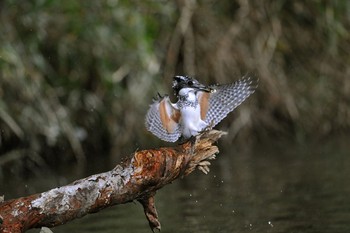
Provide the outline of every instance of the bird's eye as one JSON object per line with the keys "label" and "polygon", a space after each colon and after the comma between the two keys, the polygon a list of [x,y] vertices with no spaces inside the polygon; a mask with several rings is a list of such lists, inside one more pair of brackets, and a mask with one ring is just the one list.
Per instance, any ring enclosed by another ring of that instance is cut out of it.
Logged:
{"label": "bird's eye", "polygon": [[191,86],[193,85],[193,81],[188,81],[188,85]]}

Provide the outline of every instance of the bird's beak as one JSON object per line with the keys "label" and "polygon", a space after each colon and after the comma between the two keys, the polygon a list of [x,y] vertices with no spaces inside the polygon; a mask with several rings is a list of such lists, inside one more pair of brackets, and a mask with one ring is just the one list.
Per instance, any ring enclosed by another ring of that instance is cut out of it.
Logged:
{"label": "bird's beak", "polygon": [[212,88],[210,88],[201,84],[199,84],[194,87],[201,91],[210,92],[212,92]]}

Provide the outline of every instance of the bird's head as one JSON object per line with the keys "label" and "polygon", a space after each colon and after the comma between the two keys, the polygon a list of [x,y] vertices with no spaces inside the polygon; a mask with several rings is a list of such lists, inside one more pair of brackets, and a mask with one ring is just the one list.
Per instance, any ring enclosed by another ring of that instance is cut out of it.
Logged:
{"label": "bird's head", "polygon": [[185,88],[190,89],[192,89],[196,91],[200,91],[211,92],[211,88],[207,87],[204,85],[200,83],[195,79],[187,76],[175,76],[174,78],[172,87],[174,91],[176,96],[178,96],[181,89]]}

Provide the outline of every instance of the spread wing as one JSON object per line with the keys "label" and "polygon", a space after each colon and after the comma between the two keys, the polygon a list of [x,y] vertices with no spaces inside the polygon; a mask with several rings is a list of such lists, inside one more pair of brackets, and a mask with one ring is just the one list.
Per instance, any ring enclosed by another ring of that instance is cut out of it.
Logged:
{"label": "spread wing", "polygon": [[145,123],[147,130],[151,132],[156,136],[164,141],[173,142],[177,141],[181,134],[180,128],[178,123],[180,118],[180,113],[178,109],[171,102],[168,96],[165,96],[155,100],[153,104],[151,104],[149,109],[146,115]]}
{"label": "spread wing", "polygon": [[248,74],[241,79],[233,83],[229,84],[221,85],[215,85],[210,87],[213,89],[212,93],[207,93],[203,92],[199,99],[201,106],[201,117],[205,122],[213,127],[226,117],[229,112],[233,111],[237,107],[247,98],[254,93],[258,85],[258,79],[254,75]]}

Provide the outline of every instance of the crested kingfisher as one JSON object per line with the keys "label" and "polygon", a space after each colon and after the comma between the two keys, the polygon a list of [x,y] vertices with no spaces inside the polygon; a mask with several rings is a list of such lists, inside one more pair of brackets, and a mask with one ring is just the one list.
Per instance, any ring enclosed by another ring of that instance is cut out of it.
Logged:
{"label": "crested kingfisher", "polygon": [[255,75],[249,74],[239,80],[230,84],[206,86],[200,83],[195,79],[188,76],[174,76],[172,88],[178,100],[175,104],[171,102],[168,95],[162,97],[158,93],[158,98],[151,104],[146,116],[145,124],[147,129],[162,140],[170,142],[176,142],[181,136],[185,139],[198,135],[201,132],[216,125],[247,98],[254,93],[258,85],[258,80]]}

